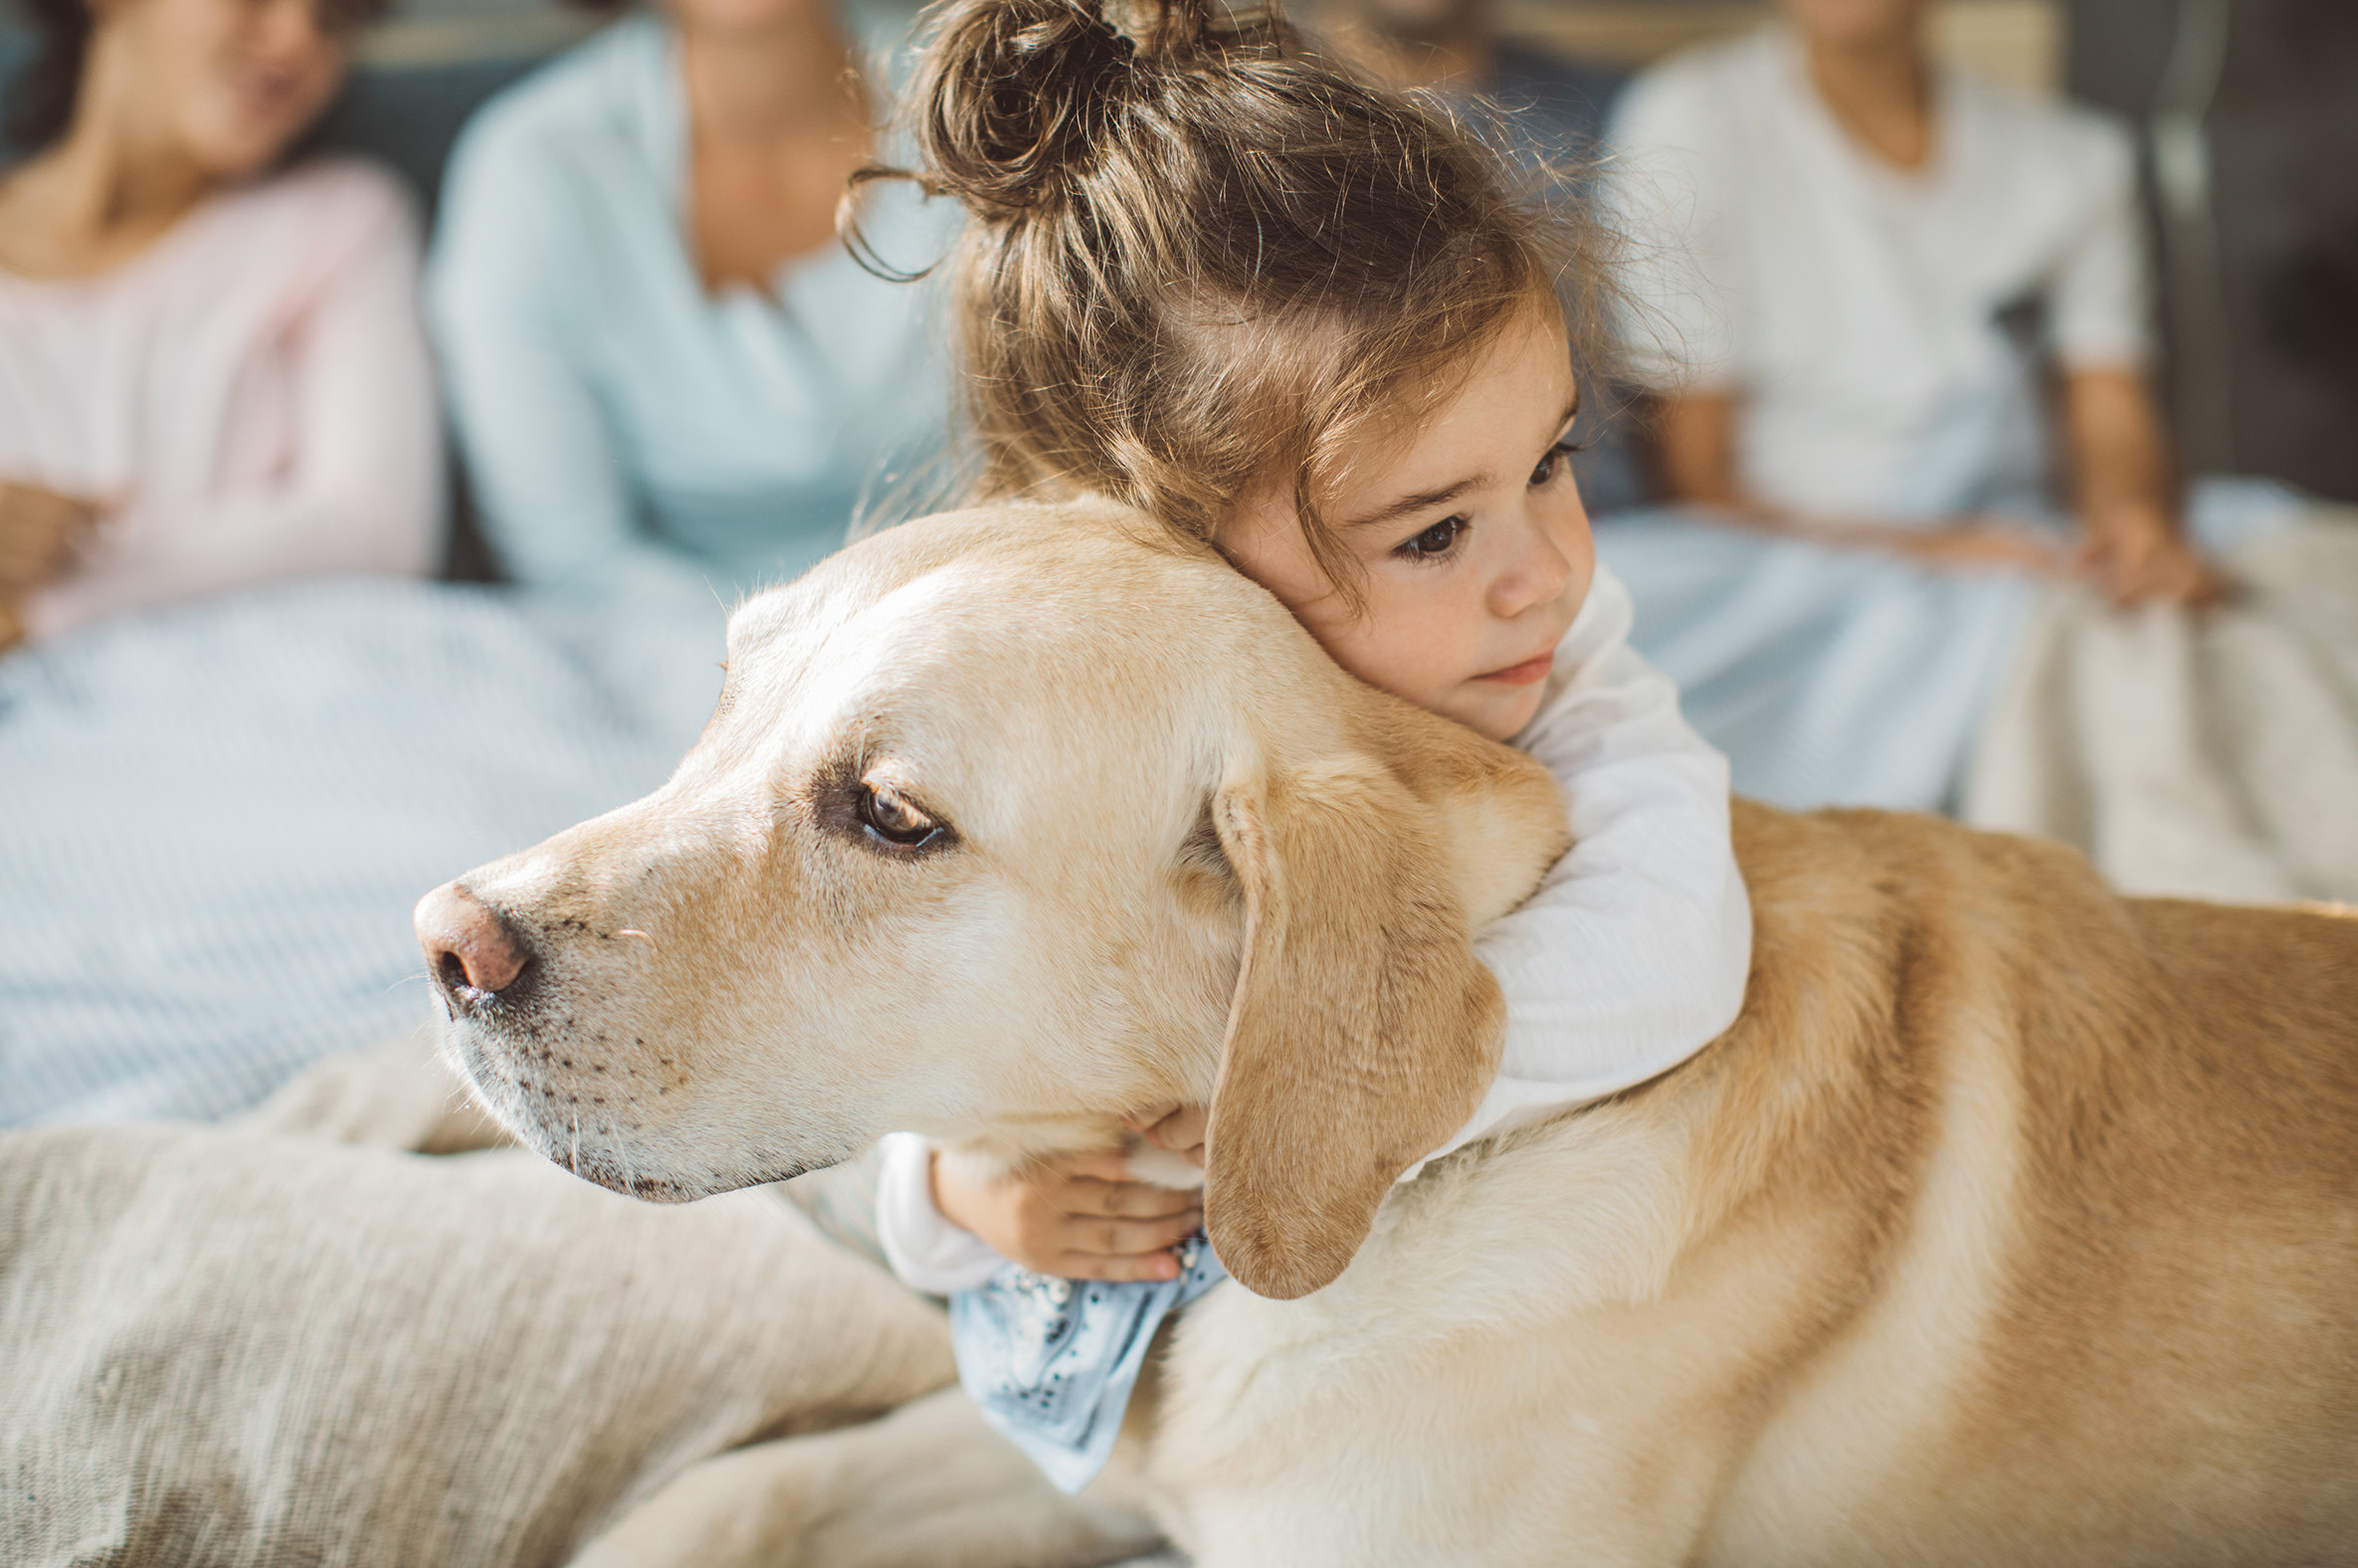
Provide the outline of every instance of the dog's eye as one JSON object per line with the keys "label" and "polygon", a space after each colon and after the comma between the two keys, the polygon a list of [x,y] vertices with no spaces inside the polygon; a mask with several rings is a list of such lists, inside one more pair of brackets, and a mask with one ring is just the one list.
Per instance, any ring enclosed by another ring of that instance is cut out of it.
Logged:
{"label": "dog's eye", "polygon": [[941,824],[910,804],[887,785],[873,785],[864,781],[858,788],[858,809],[861,822],[872,839],[898,850],[917,850],[927,848],[941,839],[946,831]]}

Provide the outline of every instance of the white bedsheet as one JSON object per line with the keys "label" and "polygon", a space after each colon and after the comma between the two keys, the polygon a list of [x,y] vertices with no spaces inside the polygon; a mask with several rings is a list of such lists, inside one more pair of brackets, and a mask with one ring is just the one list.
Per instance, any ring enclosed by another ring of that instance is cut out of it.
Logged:
{"label": "white bedsheet", "polygon": [[1984,722],[1966,782],[1962,815],[1977,826],[2051,836],[2078,846],[2125,892],[2264,902],[2305,898],[2358,902],[2358,508],[2318,508],[2306,523],[2257,537],[2223,557],[2243,592],[2223,608],[2197,616],[2158,607],[2119,615],[2077,589],[2048,588],[2029,619],[2021,647]]}

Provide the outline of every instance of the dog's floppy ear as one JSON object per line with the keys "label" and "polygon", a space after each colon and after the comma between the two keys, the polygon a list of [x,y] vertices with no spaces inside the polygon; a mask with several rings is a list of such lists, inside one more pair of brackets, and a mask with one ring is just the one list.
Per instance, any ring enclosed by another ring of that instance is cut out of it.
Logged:
{"label": "dog's floppy ear", "polygon": [[[1210,1115],[1205,1204],[1211,1244],[1229,1273],[1259,1295],[1292,1299],[1338,1276],[1362,1244],[1393,1181],[1467,1122],[1493,1078],[1505,1008],[1495,980],[1471,952],[1469,898],[1493,896],[1467,884],[1468,865],[1499,831],[1521,839],[1519,881],[1483,919],[1525,896],[1564,846],[1563,812],[1544,770],[1450,723],[1419,713],[1377,725],[1371,747],[1291,765],[1238,769],[1213,795],[1211,819],[1243,898],[1244,949]],[[1498,870],[1484,866],[1475,875],[1495,883]]]}

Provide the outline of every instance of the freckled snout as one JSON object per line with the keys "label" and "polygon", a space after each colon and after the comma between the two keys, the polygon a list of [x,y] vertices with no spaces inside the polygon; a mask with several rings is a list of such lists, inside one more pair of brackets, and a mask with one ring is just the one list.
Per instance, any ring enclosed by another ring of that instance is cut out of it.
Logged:
{"label": "freckled snout", "polygon": [[423,897],[414,910],[413,923],[434,982],[455,1012],[470,1012],[513,987],[533,961],[530,949],[504,917],[456,881],[435,888]]}

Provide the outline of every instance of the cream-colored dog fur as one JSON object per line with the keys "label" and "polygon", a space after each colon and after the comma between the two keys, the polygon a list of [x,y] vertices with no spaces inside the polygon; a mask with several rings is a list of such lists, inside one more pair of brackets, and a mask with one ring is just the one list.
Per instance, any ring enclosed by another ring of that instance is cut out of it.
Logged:
{"label": "cream-colored dog fur", "polygon": [[[1203,1565],[2314,1562],[2358,1558],[2358,923],[2317,914],[2119,899],[2071,853],[1902,815],[1736,813],[1758,936],[1746,1012],[1720,1042],[1649,1085],[1393,1178],[1463,1121],[1493,1068],[1502,1004],[1468,935],[1524,896],[1564,845],[1554,786],[1533,763],[1345,678],[1260,589],[1121,512],[1008,507],[916,523],[869,541],[735,614],[726,689],[703,739],[657,794],[462,879],[530,956],[496,996],[459,996],[451,1047],[487,1103],[526,1141],[593,1181],[685,1201],[848,1157],[889,1128],[917,1128],[995,1161],[1106,1142],[1136,1106],[1208,1099],[1210,1234],[1236,1278],[1188,1310],[1132,1410],[1116,1466]],[[945,836],[911,854],[868,831],[873,791],[940,823]]]}

